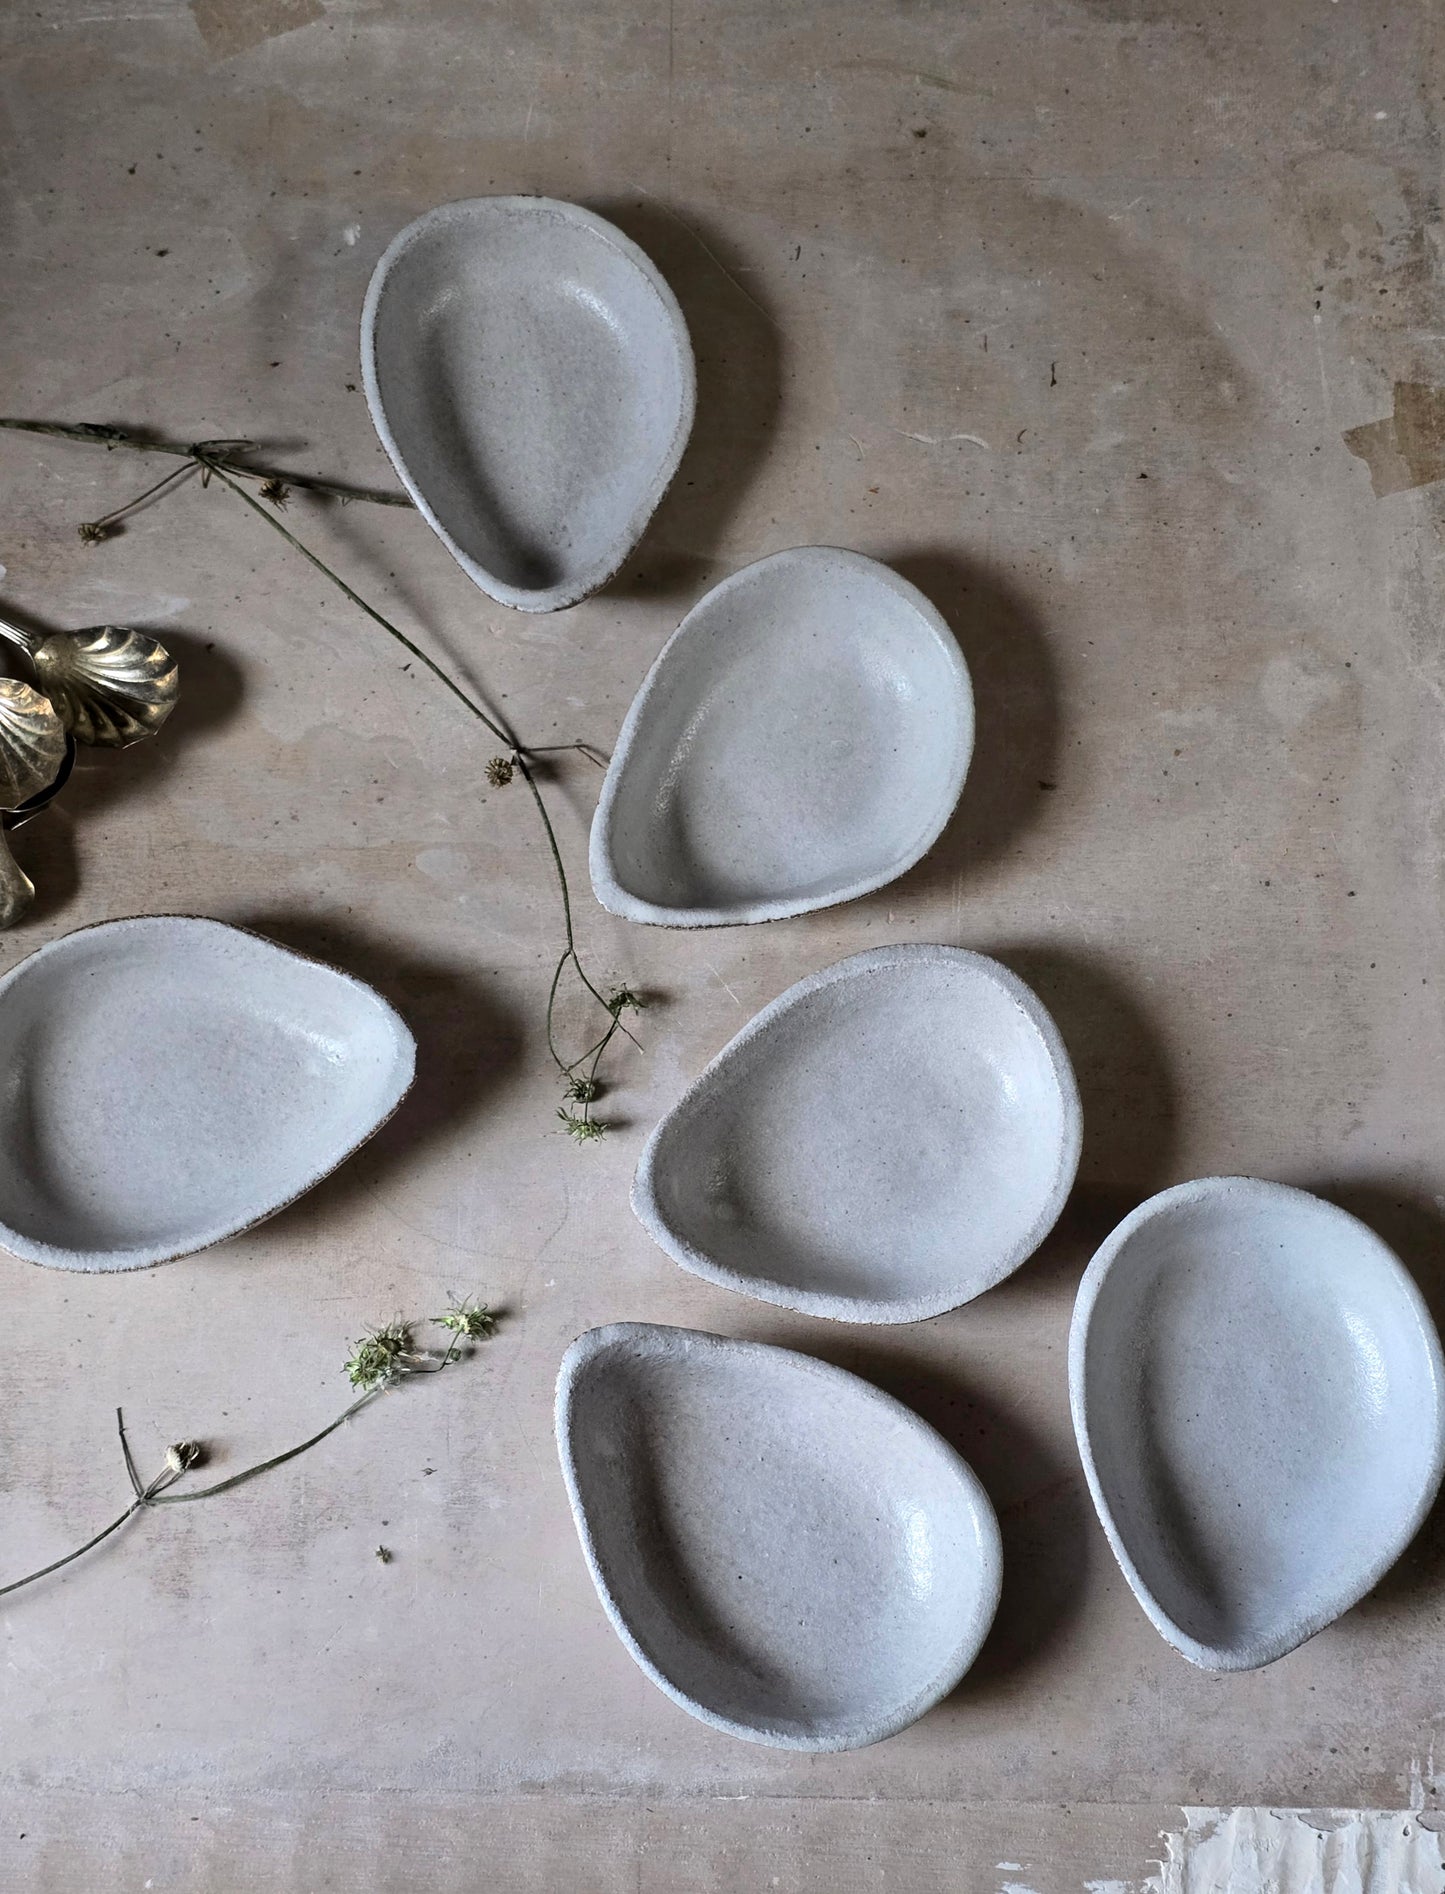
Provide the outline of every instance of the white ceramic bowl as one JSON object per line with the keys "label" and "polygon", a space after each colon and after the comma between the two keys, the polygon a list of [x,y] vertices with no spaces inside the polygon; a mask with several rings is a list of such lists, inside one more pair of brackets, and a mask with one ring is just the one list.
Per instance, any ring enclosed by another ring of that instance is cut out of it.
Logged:
{"label": "white ceramic bowl", "polygon": [[1034,993],[1009,970],[983,955],[944,946],[902,945],[857,954],[796,984],[750,1021],[655,1128],[640,1161],[632,1193],[633,1208],[654,1239],[682,1266],[728,1288],[815,1315],[857,1322],[898,1323],[930,1317],[972,1299],[1022,1265],[1053,1227],[1073,1185],[1080,1155],[1081,1115],[1076,1082],[1057,1028]]}
{"label": "white ceramic bowl", "polygon": [[627,715],[603,786],[591,833],[590,865],[594,889],[603,906],[632,920],[682,927],[765,921],[844,902],[878,888],[911,868],[936,841],[957,803],[971,756],[974,726],[971,684],[961,652],[938,613],[916,588],[880,563],[854,552],[809,546],[769,556],[723,580],[694,607],[661,651]]}
{"label": "white ceramic bowl", "polygon": [[727,1734],[783,1748],[820,1751],[862,1747],[903,1729],[948,1693],[973,1662],[993,1619],[1000,1589],[1001,1553],[998,1523],[984,1490],[964,1461],[918,1416],[867,1382],[793,1351],[667,1327],[629,1323],[588,1331],[567,1351],[558,1380],[556,1429],[564,1477],[588,1567],[615,1630],[645,1673],[683,1709]]}
{"label": "white ceramic bowl", "polygon": [[411,1033],[390,1006],[362,982],[241,930],[199,918],[157,915],[83,928],[43,947],[0,979],[0,1245],[28,1261],[75,1270],[119,1271],[168,1260],[218,1242],[274,1213],[330,1172],[388,1118],[412,1083],[415,1049]]}
{"label": "white ceramic bowl", "polygon": [[1247,1178],[1207,1178],[1164,1191],[1127,1216],[1095,1255],[1080,1285],[1071,1334],[1070,1381],[1075,1428],[1095,1506],[1129,1584],[1160,1633],[1194,1664],[1219,1671],[1256,1668],[1286,1654],[1363,1598],[1405,1549],[1436,1497],[1445,1454],[1440,1342],[1417,1288],[1393,1252],[1357,1218],[1300,1190]]}
{"label": "white ceramic bowl", "polygon": [[539,197],[497,196],[442,205],[405,227],[381,257],[367,291],[362,322],[362,368],[366,395],[381,442],[422,514],[473,581],[500,603],[542,613],[569,606],[605,584],[632,551],[675,472],[693,424],[695,366],[683,316],[668,285],[646,255],[614,225],[575,205]]}

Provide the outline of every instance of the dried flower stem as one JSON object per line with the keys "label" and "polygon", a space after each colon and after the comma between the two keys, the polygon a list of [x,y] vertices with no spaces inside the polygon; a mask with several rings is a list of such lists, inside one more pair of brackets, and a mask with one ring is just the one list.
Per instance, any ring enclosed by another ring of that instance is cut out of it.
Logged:
{"label": "dried flower stem", "polygon": [[164,493],[175,488],[195,474],[197,469],[193,461],[167,471],[161,479],[111,512],[82,526],[80,535],[88,543],[98,543],[108,537],[121,521]]}
{"label": "dried flower stem", "polygon": [[[598,1049],[590,1049],[577,1060],[565,1062],[555,1043],[554,1014],[560,981],[570,962],[584,988],[604,1010],[611,1012],[611,1003],[588,974],[577,951],[569,883],[553,824],[527,757],[538,753],[522,747],[511,730],[487,713],[439,664],[353,589],[235,479],[222,462],[207,457],[203,443],[193,450],[197,459],[238,495],[293,547],[439,680],[491,733],[508,746],[512,762],[527,787],[541,821],[557,879],[563,914],[565,945],[554,973],[546,1009],[547,1046],[564,1080],[570,1080],[575,1070]],[[599,1047],[604,1050],[621,1024],[614,1012]],[[601,1126],[592,1118],[590,1099],[584,1107],[583,1121],[596,1127],[589,1136],[601,1136]],[[583,749],[582,744],[551,747]]]}
{"label": "dried flower stem", "polygon": [[117,1408],[117,1420],[129,1475],[136,1496],[131,1505],[109,1524],[78,1548],[34,1572],[0,1587],[0,1597],[49,1575],[80,1558],[122,1527],[144,1507],[159,1502],[164,1490],[182,1476],[184,1468],[178,1470],[168,1462],[150,1483],[143,1487],[139,1483],[125,1435],[121,1410]]}
{"label": "dried flower stem", "polygon": [[338,1429],[357,1412],[372,1401],[383,1390],[378,1387],[368,1391],[350,1404],[340,1415],[306,1440],[276,1455],[254,1464],[232,1476],[203,1488],[177,1493],[156,1495],[145,1503],[151,1504],[181,1503],[212,1497],[238,1487],[262,1473],[279,1466],[307,1451]]}
{"label": "dried flower stem", "polygon": [[[170,1447],[165,1464],[151,1481],[142,1485],[126,1432],[122,1410],[115,1410],[123,1460],[134,1497],[132,1503],[103,1529],[70,1553],[0,1588],[0,1598],[51,1574],[84,1556],[146,1508],[205,1499],[225,1493],[313,1448],[389,1388],[414,1375],[438,1373],[453,1363],[464,1340],[484,1339],[494,1332],[497,1319],[486,1307],[469,1300],[453,1304],[447,1315],[432,1320],[452,1333],[449,1347],[439,1358],[416,1349],[409,1323],[395,1322],[361,1339],[347,1364],[348,1375],[363,1391],[333,1421],[299,1444],[206,1487],[179,1492],[168,1490],[202,1460],[202,1449],[190,1440]],[[356,1364],[377,1347],[386,1367],[357,1381]]]}
{"label": "dried flower stem", "polygon": [[[223,461],[228,470],[245,479],[278,482],[285,486],[335,498],[345,503],[355,501],[409,508],[413,503],[408,495],[394,490],[369,488],[317,476],[257,464],[249,458],[250,441],[240,439],[202,443],[208,448],[228,450]],[[127,430],[96,424],[67,424],[0,417],[0,429],[32,433],[112,448],[121,447],[137,452],[164,455],[193,462],[197,459],[195,447],[149,437]],[[107,524],[128,511],[147,496],[141,496],[107,518]]]}
{"label": "dried flower stem", "polygon": [[[619,1030],[637,1046],[636,1038],[620,1021],[621,1006],[601,990],[588,973],[577,950],[569,882],[552,820],[528,759],[574,750],[602,769],[607,761],[593,746],[581,742],[534,747],[522,745],[509,727],[482,707],[442,666],[371,604],[290,530],[272,508],[284,504],[283,490],[288,487],[350,499],[409,505],[407,497],[260,466],[236,457],[250,451],[249,441],[216,439],[183,446],[96,424],[68,424],[0,418],[0,428],[48,435],[92,445],[171,455],[190,463],[102,519],[85,523],[83,537],[103,540],[115,524],[137,506],[178,482],[183,474],[199,469],[204,484],[214,477],[236,495],[369,618],[426,668],[509,752],[488,766],[488,778],[501,788],[508,772],[495,770],[495,762],[510,762],[523,779],[541,822],[561,897],[565,944],[554,971],[545,1011],[547,1047],[566,1085],[568,1098],[583,1105],[580,1115],[561,1108],[557,1116],[578,1143],[600,1138],[605,1128],[591,1113],[600,1089],[596,1076],[599,1061]],[[596,1045],[569,1062],[557,1048],[554,1029],[560,983],[570,964],[586,993],[609,1015],[609,1025]],[[272,488],[269,507],[242,483],[257,480]],[[585,1067],[583,1089],[576,1089]]]}

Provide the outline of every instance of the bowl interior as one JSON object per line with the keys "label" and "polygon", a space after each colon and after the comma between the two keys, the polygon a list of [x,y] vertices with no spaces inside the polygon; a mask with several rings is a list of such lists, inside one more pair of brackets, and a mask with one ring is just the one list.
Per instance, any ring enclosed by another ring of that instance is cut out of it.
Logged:
{"label": "bowl interior", "polygon": [[1415,1293],[1389,1251],[1356,1220],[1303,1193],[1247,1186],[1214,1190],[1141,1222],[1113,1258],[1089,1318],[1082,1389],[1096,1476],[1117,1533],[1157,1608],[1189,1639],[1222,1655],[1267,1652],[1328,1620],[1360,1595],[1360,1572],[1399,1553],[1438,1477],[1440,1421],[1436,1347]]}
{"label": "bowl interior", "polygon": [[889,879],[929,847],[957,801],[972,742],[972,704],[956,645],[915,592],[874,562],[822,549],[804,549],[766,559],[726,582],[696,607],[652,673],[606,820],[611,873],[626,896],[656,909],[660,920],[685,910],[716,910],[726,918],[755,905],[816,906]]}
{"label": "bowl interior", "polygon": [[867,1319],[904,1319],[953,1307],[988,1288],[1024,1260],[1051,1226],[1072,1183],[1078,1148],[1076,1094],[1061,1053],[1020,1002],[1018,986],[992,960],[954,950],[904,947],[842,963],[724,1055],[658,1131],[649,1166],[657,1215],[678,1259],[725,1273],[734,1286],[805,1308],[817,1297],[829,1305],[816,1311]]}
{"label": "bowl interior", "polygon": [[841,1746],[883,1734],[952,1686],[988,1629],[997,1582],[995,1523],[962,1464],[931,1434],[853,1380],[784,1351],[705,1339],[711,1347],[617,1345],[592,1358],[573,1388],[567,1432],[578,1497],[612,1603],[645,1660],[689,1706],[744,1733],[802,1746]]}
{"label": "bowl interior", "polygon": [[410,1040],[389,1007],[362,985],[246,934],[204,922],[155,920],[82,930],[19,967],[0,996],[0,1222],[21,1254],[78,1253],[90,1267],[122,1266],[202,1246],[288,1202],[368,1135],[401,1095],[410,1073]]}
{"label": "bowl interior", "polygon": [[498,198],[450,208],[432,217],[392,263],[376,301],[372,344],[377,394],[406,475],[456,550],[503,593],[544,595],[602,582],[626,553],[677,458],[680,419],[691,411],[691,359],[678,316],[630,253],[566,205]]}

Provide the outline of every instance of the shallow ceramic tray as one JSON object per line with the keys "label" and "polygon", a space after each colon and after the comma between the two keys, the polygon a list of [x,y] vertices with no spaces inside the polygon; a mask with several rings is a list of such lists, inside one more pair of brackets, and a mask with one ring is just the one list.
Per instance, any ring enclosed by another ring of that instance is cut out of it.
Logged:
{"label": "shallow ceramic tray", "polygon": [[808,546],[771,555],[723,580],[692,609],[655,660],[624,722],[592,826],[590,860],[594,890],[605,907],[632,920],[682,927],[765,921],[844,902],[878,888],[912,867],[936,841],[957,803],[972,752],[974,719],[971,683],[962,655],[941,617],[918,590],[885,566],[856,552]]}
{"label": "shallow ceramic tray", "polygon": [[896,1733],[944,1697],[970,1667],[990,1627],[1000,1594],[1001,1552],[998,1524],[986,1493],[966,1462],[915,1414],[862,1379],[789,1350],[670,1327],[627,1323],[588,1331],[566,1353],[558,1380],[556,1426],[564,1479],[589,1569],[614,1628],[645,1673],[681,1707],[724,1733],[783,1748],[826,1751],[860,1747]]}
{"label": "shallow ceramic tray", "polygon": [[1076,1082],[1058,1030],[1035,994],[1009,970],[983,955],[945,946],[903,945],[857,954],[796,984],[757,1015],[715,1059],[649,1137],[635,1177],[632,1206],[652,1237],[682,1266],[723,1286],[812,1314],[859,1322],[898,1323],[930,1317],[972,1299],[1019,1267],[1051,1230],[1071,1190],[1080,1156],[1081,1116]]}
{"label": "shallow ceramic tray", "polygon": [[220,1241],[274,1213],[331,1171],[390,1115],[412,1082],[415,1042],[402,1020],[373,990],[353,978],[243,931],[202,918],[159,916],[116,921],[77,931],[43,947],[0,980],[0,1245],[31,1262],[79,1270],[124,1270],[168,1260]]}
{"label": "shallow ceramic tray", "polygon": [[540,197],[498,196],[441,205],[403,229],[381,257],[367,291],[362,322],[362,367],[366,395],[380,439],[420,511],[474,582],[501,603],[535,613],[568,607],[606,583],[633,549],[676,471],[693,422],[695,371],[690,342],[675,296],[650,260],[619,229],[576,205]]}
{"label": "shallow ceramic tray", "polygon": [[1095,1255],[1080,1285],[1070,1340],[1071,1404],[1094,1504],[1126,1578],[1157,1630],[1191,1662],[1216,1671],[1257,1668],[1292,1650],[1364,1597],[1405,1549],[1435,1499],[1445,1454],[1440,1343],[1419,1292],[1395,1254],[1359,1220],[1303,1191],[1248,1178],[1207,1178],[1163,1192],[1126,1217]]}

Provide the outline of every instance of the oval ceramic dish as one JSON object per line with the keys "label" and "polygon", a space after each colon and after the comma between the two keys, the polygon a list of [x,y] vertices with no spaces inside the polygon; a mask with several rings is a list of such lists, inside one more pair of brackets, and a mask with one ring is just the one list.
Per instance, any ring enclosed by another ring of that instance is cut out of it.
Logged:
{"label": "oval ceramic dish", "polygon": [[948,946],[904,945],[854,955],[792,987],[750,1021],[655,1128],[642,1154],[632,1192],[633,1208],[654,1239],[683,1267],[729,1288],[811,1314],[858,1322],[895,1323],[928,1318],[972,1299],[1018,1268],[1051,1230],[1072,1188],[1080,1156],[1081,1114],[1076,1082],[1058,1030],[1034,993],[1009,970],[985,956]]}
{"label": "oval ceramic dish", "polygon": [[117,921],[77,931],[42,948],[0,979],[0,1245],[26,1260],[62,1268],[107,1272],[144,1266],[203,1249],[271,1215],[330,1172],[388,1118],[412,1083],[413,1037],[393,1009],[362,982],[248,933],[210,920],[164,915]]}
{"label": "oval ceramic dish", "polygon": [[700,600],[664,646],[626,717],[590,832],[593,889],[604,907],[633,920],[682,927],[764,921],[814,910],[868,893],[908,870],[933,846],[957,803],[971,756],[974,726],[972,690],[964,659],[941,617],[919,591],[885,566],[856,552],[812,546],[774,554],[730,576]]}
{"label": "oval ceramic dish", "polygon": [[382,444],[420,511],[473,581],[501,604],[545,613],[572,605],[607,582],[632,550],[675,473],[692,427],[695,366],[683,316],[667,283],[644,253],[614,226],[576,205],[539,197],[497,196],[442,205],[405,227],[381,257],[367,291],[362,324],[362,365],[366,397]]}
{"label": "oval ceramic dish", "polygon": [[1000,1589],[1001,1541],[992,1505],[971,1469],[931,1428],[898,1402],[845,1371],[788,1350],[669,1327],[628,1323],[588,1331],[566,1353],[558,1380],[556,1428],[564,1478],[589,1569],[615,1630],[645,1673],[683,1709],[727,1734],[783,1748],[820,1751],[860,1747],[896,1733],[946,1696],[973,1662],[993,1619]]}
{"label": "oval ceramic dish", "polygon": [[1084,1466],[1097,1511],[1126,1578],[1157,1630],[1192,1663],[1214,1670],[1253,1669],[1283,1656],[1359,1601],[1403,1552],[1433,1503],[1442,1472],[1442,1364],[1439,1340],[1418,1290],[1393,1252],[1357,1218],[1301,1190],[1246,1178],[1210,1178],[1171,1188],[1134,1211],[1106,1240],[1081,1280],[1070,1341],[1071,1403]]}

